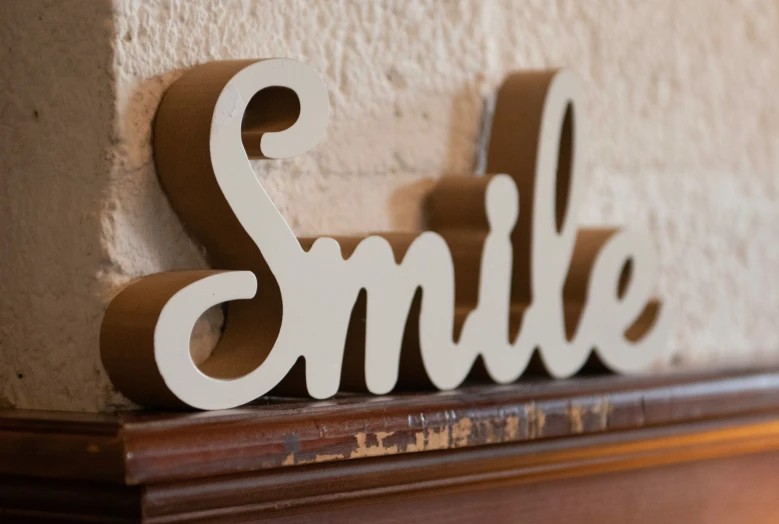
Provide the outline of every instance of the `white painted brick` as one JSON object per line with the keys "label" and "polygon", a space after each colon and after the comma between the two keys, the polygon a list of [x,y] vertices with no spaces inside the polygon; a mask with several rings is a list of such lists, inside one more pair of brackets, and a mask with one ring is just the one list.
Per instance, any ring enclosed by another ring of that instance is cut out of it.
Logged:
{"label": "white painted brick", "polygon": [[[567,66],[583,76],[589,100],[589,186],[582,214],[584,223],[619,223],[650,228],[663,265],[658,287],[678,309],[678,322],[668,350],[658,367],[731,365],[779,359],[779,105],[779,5],[774,0],[534,1],[496,0],[325,1],[115,0],[54,2],[28,0],[0,4],[0,171],[2,175],[0,245],[0,406],[99,411],[130,405],[111,388],[99,360],[97,337],[102,312],[114,294],[136,276],[169,269],[206,267],[205,257],[170,208],[155,175],[150,144],[152,118],[163,92],[184,69],[205,61],[231,58],[286,56],[302,59],[320,71],[330,90],[332,115],[329,137],[313,154],[291,161],[254,163],[260,179],[296,232],[305,235],[387,229],[418,230],[422,195],[436,177],[469,173],[474,165],[483,100],[510,70]],[[207,352],[218,332],[218,313],[194,337],[200,355]]]}

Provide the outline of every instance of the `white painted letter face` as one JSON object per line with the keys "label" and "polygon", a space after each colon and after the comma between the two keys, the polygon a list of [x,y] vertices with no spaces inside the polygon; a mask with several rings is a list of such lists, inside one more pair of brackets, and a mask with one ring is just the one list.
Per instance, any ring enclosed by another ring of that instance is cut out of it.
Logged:
{"label": "white painted letter face", "polygon": [[[512,75],[500,91],[487,169],[505,174],[469,179],[443,179],[430,195],[431,221],[435,230],[416,235],[389,233],[356,238],[297,239],[256,178],[248,158],[290,158],[312,149],[325,135],[329,111],[326,88],[310,67],[291,59],[217,62],[195,67],[172,86],[162,101],[155,125],[155,156],[160,177],[175,209],[205,246],[216,270],[153,274],[134,283],[113,299],[100,330],[103,363],[118,388],[131,399],[148,406],[187,405],[202,409],[223,409],[243,405],[279,386],[300,391],[303,386],[316,399],[334,395],[342,384],[384,395],[399,383],[426,381],[441,389],[456,388],[468,375],[479,357],[493,380],[507,384],[522,375],[536,350],[551,376],[566,377],[579,371],[591,355],[613,370],[632,373],[646,368],[661,348],[668,331],[668,310],[649,298],[655,263],[646,236],[616,230],[577,230],[575,219],[582,190],[578,177],[584,156],[581,89],[575,75],[565,71]],[[191,359],[189,341],[195,322],[210,306],[228,303],[225,331],[211,358],[198,367]],[[296,363],[305,361],[304,380]]]}

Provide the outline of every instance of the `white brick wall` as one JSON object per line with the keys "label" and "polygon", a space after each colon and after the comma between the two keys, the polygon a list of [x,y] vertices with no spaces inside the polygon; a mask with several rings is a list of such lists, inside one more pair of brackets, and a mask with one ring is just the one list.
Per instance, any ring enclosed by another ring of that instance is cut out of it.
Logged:
{"label": "white brick wall", "polygon": [[[99,362],[97,335],[102,311],[115,293],[133,277],[166,269],[204,267],[203,252],[186,234],[161,191],[154,172],[150,142],[151,121],[164,89],[186,68],[204,61],[243,57],[289,56],[306,61],[321,73],[331,92],[332,117],[328,139],[312,154],[290,161],[254,164],[260,179],[296,233],[312,234],[420,228],[420,199],[436,177],[473,171],[483,99],[510,70],[567,66],[582,75],[589,96],[588,191],[581,222],[635,225],[651,229],[661,259],[659,290],[678,307],[677,327],[660,367],[745,364],[779,358],[779,154],[779,5],[775,0],[531,1],[507,0],[312,1],[122,0],[29,1],[0,4],[0,128],[2,187],[0,208],[0,404],[29,408],[104,410],[128,404],[111,387]],[[220,320],[216,314],[195,339],[200,354],[212,344]]]}

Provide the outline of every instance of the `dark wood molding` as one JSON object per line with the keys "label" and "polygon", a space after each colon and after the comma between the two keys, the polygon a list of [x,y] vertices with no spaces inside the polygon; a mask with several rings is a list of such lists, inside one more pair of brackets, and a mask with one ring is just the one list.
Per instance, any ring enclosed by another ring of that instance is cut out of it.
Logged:
{"label": "dark wood molding", "polygon": [[[0,516],[17,519],[174,522],[274,520],[295,523],[309,514],[340,522],[358,522],[359,507],[369,507],[375,522],[396,522],[399,500],[413,512],[399,515],[429,516],[436,523],[471,515],[469,522],[485,520],[472,511],[492,511],[477,500],[494,500],[497,522],[533,503],[526,494],[536,493],[553,503],[555,489],[598,497],[587,485],[641,494],[640,485],[664,494],[652,516],[659,518],[662,507],[684,507],[655,482],[691,482],[689,489],[732,490],[731,479],[718,482],[708,477],[743,466],[742,481],[764,505],[762,516],[779,516],[779,496],[772,507],[764,496],[765,489],[779,489],[779,475],[767,476],[767,465],[779,466],[779,371],[736,371],[729,372],[639,377],[586,377],[565,381],[524,381],[508,386],[474,385],[449,393],[418,392],[381,397],[344,396],[328,401],[265,399],[262,404],[223,412],[129,412],[96,415],[12,410],[0,411]],[[624,522],[603,517],[620,511],[603,507],[595,522]],[[734,500],[730,522],[739,522],[744,509]],[[708,509],[689,505],[686,516],[696,523],[695,516]],[[472,500],[453,517],[445,502],[456,505]],[[549,515],[573,518],[584,513],[556,513],[549,507]]]}

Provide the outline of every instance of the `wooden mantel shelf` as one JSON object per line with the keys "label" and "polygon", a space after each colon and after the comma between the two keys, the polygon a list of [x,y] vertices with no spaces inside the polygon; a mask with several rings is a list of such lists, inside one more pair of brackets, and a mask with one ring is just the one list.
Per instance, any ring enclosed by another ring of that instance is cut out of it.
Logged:
{"label": "wooden mantel shelf", "polygon": [[658,522],[779,523],[779,370],[637,377],[584,377],[566,381],[523,381],[509,386],[475,385],[444,393],[421,392],[379,397],[348,395],[322,402],[273,398],[246,408],[217,412],[128,412],[100,415],[12,410],[0,410],[0,520],[123,522],[404,522],[424,519],[428,522]]}

